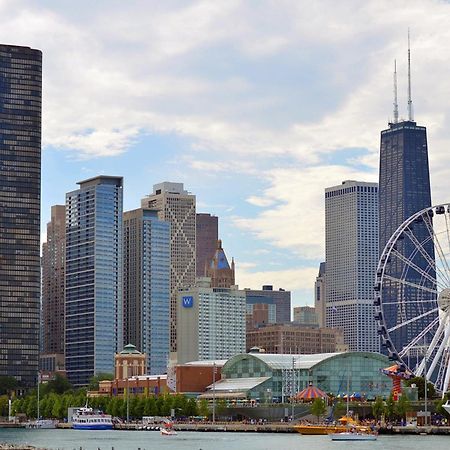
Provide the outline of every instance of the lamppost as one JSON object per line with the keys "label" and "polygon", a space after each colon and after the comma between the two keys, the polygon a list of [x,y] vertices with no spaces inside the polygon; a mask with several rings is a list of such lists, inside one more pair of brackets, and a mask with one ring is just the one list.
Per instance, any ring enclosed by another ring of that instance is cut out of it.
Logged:
{"label": "lamppost", "polygon": [[215,423],[216,402],[215,401],[215,384],[216,368],[216,364],[214,360],[213,367],[213,405],[212,418],[212,422]]}

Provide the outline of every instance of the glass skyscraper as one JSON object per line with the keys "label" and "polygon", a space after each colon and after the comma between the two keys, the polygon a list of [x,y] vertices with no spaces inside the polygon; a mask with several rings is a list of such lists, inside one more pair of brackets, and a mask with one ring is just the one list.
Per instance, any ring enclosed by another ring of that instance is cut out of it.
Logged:
{"label": "glass skyscraper", "polygon": [[124,212],[124,338],[127,343],[135,345],[138,350],[147,354],[147,373],[153,375],[166,373],[169,353],[170,323],[170,223],[158,219],[158,212],[154,210],[142,209]]}
{"label": "glass skyscraper", "polygon": [[[380,255],[394,232],[405,220],[418,211],[431,206],[430,180],[426,128],[422,126],[417,126],[416,122],[410,120],[389,124],[389,128],[381,132],[379,184],[379,243]],[[384,320],[388,329],[403,321],[402,317],[415,317],[422,315],[434,307],[435,293],[421,294],[420,302],[414,298],[417,291],[406,284],[387,280],[383,287]],[[416,248],[410,239],[403,239],[396,244],[396,251],[411,262],[406,266],[399,257],[392,261],[387,261],[386,274],[399,279],[402,273],[406,273],[406,282],[416,285],[424,285],[434,289],[433,282],[423,279],[421,274],[413,268],[414,264],[423,271],[429,271],[429,264]],[[399,351],[436,317],[436,313],[417,320],[408,327],[400,328],[392,338],[394,347]],[[434,260],[434,251],[433,242],[429,240],[429,232],[424,221],[415,224],[412,231],[416,239],[423,244],[426,252]],[[404,309],[400,318],[397,306],[400,301]],[[434,270],[429,276],[435,279]],[[424,296],[429,295],[429,303]]]}
{"label": "glass skyscraper", "polygon": [[99,373],[114,373],[114,354],[123,348],[123,296],[122,273],[123,233],[122,227],[123,201],[123,181],[122,177],[99,176],[79,183],[80,189],[66,194],[66,286],[65,295],[66,317],[66,336],[65,349],[66,369],[69,381],[76,386],[86,385],[92,376]]}
{"label": "glass skyscraper", "polygon": [[39,356],[40,275],[40,186],[41,164],[41,106],[42,84],[42,54],[40,50],[10,45],[0,45],[0,376],[14,376],[22,387],[30,387],[35,385],[37,376]]}

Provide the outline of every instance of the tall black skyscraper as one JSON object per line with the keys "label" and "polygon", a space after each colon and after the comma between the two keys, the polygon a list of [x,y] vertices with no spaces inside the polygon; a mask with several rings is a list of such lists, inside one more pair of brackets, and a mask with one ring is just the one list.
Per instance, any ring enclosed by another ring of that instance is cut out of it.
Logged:
{"label": "tall black skyscraper", "polygon": [[[418,211],[431,206],[430,180],[426,128],[417,125],[413,118],[412,110],[409,56],[408,50],[408,120],[399,122],[396,91],[396,71],[394,75],[395,89],[394,114],[394,122],[389,124],[389,128],[381,132],[379,184],[379,248],[381,256],[387,242],[395,231],[405,220]],[[400,323],[419,316],[434,308],[435,293],[423,293],[419,299],[413,285],[421,285],[435,290],[435,285],[432,281],[436,275],[429,263],[414,244],[408,234],[413,235],[417,242],[422,243],[427,254],[434,260],[434,250],[428,229],[432,222],[432,218],[427,216],[426,220],[416,223],[396,245],[396,256],[388,260],[386,272],[392,279],[387,278],[383,288],[384,318],[388,330]],[[422,319],[414,320],[409,327],[399,328],[389,335],[398,352],[436,317],[437,313],[425,315]],[[428,277],[424,280],[422,273],[428,272]],[[402,282],[393,280],[402,278]]]}
{"label": "tall black skyscraper", "polygon": [[42,51],[24,47],[0,44],[0,375],[7,375],[16,377],[20,384],[25,387],[34,385],[37,376],[39,353],[40,268],[40,184],[41,162],[41,105],[42,83]]}

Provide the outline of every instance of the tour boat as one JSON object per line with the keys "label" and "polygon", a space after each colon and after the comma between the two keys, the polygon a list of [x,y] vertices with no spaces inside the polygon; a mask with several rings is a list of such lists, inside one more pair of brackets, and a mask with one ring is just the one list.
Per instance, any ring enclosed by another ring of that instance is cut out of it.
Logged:
{"label": "tour boat", "polygon": [[98,411],[95,411],[91,408],[87,407],[83,407],[78,409],[75,413],[72,418],[72,428],[82,430],[109,430],[113,429],[113,424],[111,415],[104,414]]}

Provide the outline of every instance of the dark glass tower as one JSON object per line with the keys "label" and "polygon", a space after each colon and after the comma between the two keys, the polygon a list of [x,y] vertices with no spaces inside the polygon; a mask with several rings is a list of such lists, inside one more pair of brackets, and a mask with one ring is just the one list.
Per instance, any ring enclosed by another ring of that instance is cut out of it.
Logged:
{"label": "dark glass tower", "polygon": [[41,105],[42,83],[42,51],[29,48],[9,45],[0,45],[0,376],[14,376],[23,387],[35,386],[38,371],[39,349],[40,273],[40,183],[41,161]]}
{"label": "dark glass tower", "polygon": [[[389,129],[381,132],[379,185],[379,248],[381,256],[386,244],[394,232],[405,220],[418,211],[431,206],[430,180],[429,171],[426,128],[418,125],[412,120],[389,124]],[[392,262],[388,262],[386,272],[393,277],[405,279],[411,286],[387,281],[384,286],[382,302],[388,305],[383,314],[388,329],[400,322],[418,316],[435,307],[433,293],[426,294],[430,298],[424,298],[424,293],[418,300],[416,290],[410,287],[414,284],[427,286],[431,289],[436,287],[428,280],[424,280],[419,272],[414,270],[410,263],[407,268],[400,258],[394,258]],[[436,314],[432,314],[418,320],[405,330],[400,329],[396,332],[393,343],[398,352],[435,318]],[[415,247],[409,238],[397,242],[397,252],[424,271],[428,271],[431,278],[435,278],[435,272],[431,273],[429,264],[419,252],[414,252]],[[425,242],[424,249],[434,260],[434,250],[432,242],[426,241],[430,234],[424,221],[414,224],[412,232],[419,242]],[[398,302],[404,299],[402,312],[398,309]],[[390,302],[397,304],[389,307]]]}

